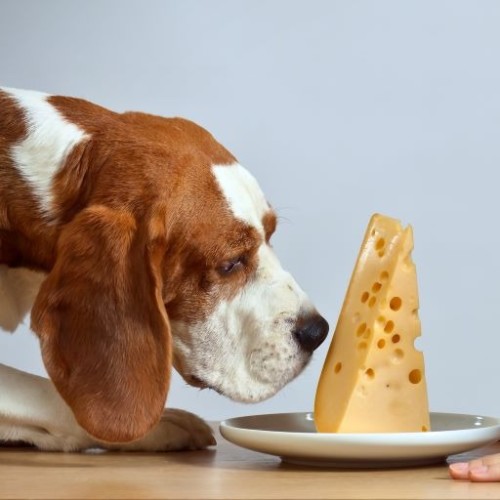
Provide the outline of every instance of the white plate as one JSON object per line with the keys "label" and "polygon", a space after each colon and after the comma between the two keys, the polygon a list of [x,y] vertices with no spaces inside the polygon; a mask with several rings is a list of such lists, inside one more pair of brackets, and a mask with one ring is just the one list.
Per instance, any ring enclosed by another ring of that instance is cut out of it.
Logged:
{"label": "white plate", "polygon": [[223,421],[220,425],[221,434],[228,440],[240,446],[256,451],[278,456],[283,460],[288,462],[320,466],[353,467],[393,467],[418,465],[442,461],[449,455],[460,453],[482,446],[500,439],[500,419],[491,417],[444,413],[431,413],[431,431],[420,433],[378,433],[356,434],[316,433],[312,413],[281,413],[238,417]]}

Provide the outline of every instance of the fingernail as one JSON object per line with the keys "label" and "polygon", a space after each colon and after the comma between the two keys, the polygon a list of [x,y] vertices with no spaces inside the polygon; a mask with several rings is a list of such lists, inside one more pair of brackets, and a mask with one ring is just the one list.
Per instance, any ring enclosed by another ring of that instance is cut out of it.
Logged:
{"label": "fingernail", "polygon": [[454,463],[450,464],[450,468],[455,471],[458,472],[462,472],[468,469],[469,467],[469,465],[467,463],[457,462],[458,463]]}
{"label": "fingernail", "polygon": [[473,475],[482,475],[487,473],[488,471],[488,467],[483,465],[479,466],[475,466],[470,469],[470,473]]}

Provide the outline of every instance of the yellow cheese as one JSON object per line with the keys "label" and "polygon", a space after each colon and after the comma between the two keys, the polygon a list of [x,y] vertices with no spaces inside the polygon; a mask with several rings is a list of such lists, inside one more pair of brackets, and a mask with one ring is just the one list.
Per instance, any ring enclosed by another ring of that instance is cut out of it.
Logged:
{"label": "yellow cheese", "polygon": [[376,214],[371,219],[360,251],[329,351],[326,358],[317,388],[314,411],[315,426],[319,432],[371,433],[376,432],[417,432],[430,430],[430,425],[423,354],[415,349],[414,342],[421,329],[418,314],[418,292],[415,266],[411,258],[413,239],[411,226],[403,229],[399,221]]}

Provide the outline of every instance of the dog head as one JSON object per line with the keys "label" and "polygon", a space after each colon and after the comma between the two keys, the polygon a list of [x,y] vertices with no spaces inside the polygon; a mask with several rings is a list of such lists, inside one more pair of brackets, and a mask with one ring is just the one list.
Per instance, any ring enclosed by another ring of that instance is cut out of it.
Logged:
{"label": "dog head", "polygon": [[[144,435],[159,419],[168,390],[172,362],[187,383],[212,389],[238,401],[256,402],[273,395],[303,369],[315,348],[323,341],[329,328],[290,274],[281,267],[270,243],[278,219],[252,175],[205,130],[186,120],[154,117],[132,112],[120,117],[120,136],[82,146],[82,157],[103,159],[84,188],[88,192],[85,205],[69,217],[58,235],[54,262],[32,309],[32,327],[40,337],[44,361],[49,375],[84,429],[102,441],[126,442]],[[71,106],[54,100],[60,112],[73,121]],[[95,136],[95,123],[80,123],[89,138]],[[62,173],[58,181],[68,187],[75,172]],[[68,193],[58,206],[61,212],[67,204]]]}
{"label": "dog head", "polygon": [[[173,334],[174,362],[177,369],[188,383],[202,387],[208,387],[235,400],[246,402],[256,402],[271,396],[297,375],[307,363],[313,350],[325,339],[328,328],[325,320],[320,316],[292,276],[283,269],[273,250],[270,240],[277,226],[276,214],[266,200],[253,176],[238,163],[207,166],[205,183],[211,189],[189,208],[195,208],[192,218],[186,226],[188,216],[183,214],[180,221],[182,227],[173,239],[184,248],[178,253],[176,265],[182,262],[178,279],[170,282],[175,284],[175,292],[165,302]],[[166,276],[172,276],[173,272],[165,272]]]}

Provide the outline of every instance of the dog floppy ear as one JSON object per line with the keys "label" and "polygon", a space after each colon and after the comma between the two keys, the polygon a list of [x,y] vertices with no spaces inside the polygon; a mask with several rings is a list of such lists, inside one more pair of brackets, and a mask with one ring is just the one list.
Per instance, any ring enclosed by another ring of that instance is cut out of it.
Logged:
{"label": "dog floppy ear", "polygon": [[159,421],[165,402],[170,380],[171,356],[171,338],[169,326],[161,295],[162,281],[160,268],[166,244],[159,222],[149,218],[148,224],[138,225],[131,213],[102,206],[94,206],[84,210],[63,229],[58,244],[55,264],[41,287],[32,311],[32,329],[39,335],[44,363],[50,377],[61,395],[72,410],[78,423],[95,438],[109,442],[127,442],[143,436]]}

